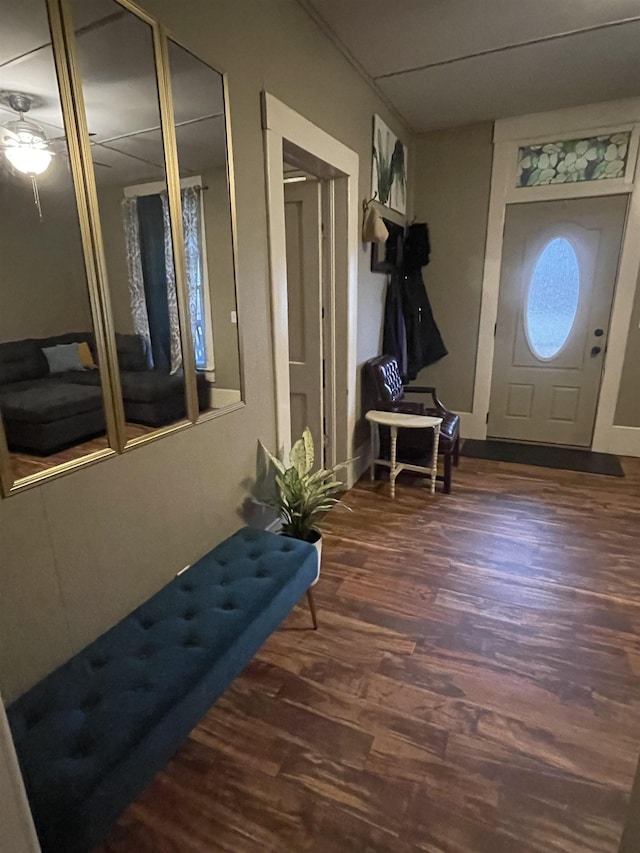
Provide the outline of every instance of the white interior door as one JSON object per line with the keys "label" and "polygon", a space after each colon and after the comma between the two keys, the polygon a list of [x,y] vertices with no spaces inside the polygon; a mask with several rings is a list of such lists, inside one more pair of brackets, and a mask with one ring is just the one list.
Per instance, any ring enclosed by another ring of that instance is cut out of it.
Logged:
{"label": "white interior door", "polygon": [[627,195],[510,205],[506,213],[488,431],[490,437],[590,447],[607,340],[608,327],[627,207]]}
{"label": "white interior door", "polygon": [[300,436],[305,426],[309,426],[313,436],[318,462],[322,459],[324,441],[323,416],[322,275],[321,205],[320,181],[308,180],[303,182],[285,184],[285,216],[289,344],[289,369],[292,442]]}

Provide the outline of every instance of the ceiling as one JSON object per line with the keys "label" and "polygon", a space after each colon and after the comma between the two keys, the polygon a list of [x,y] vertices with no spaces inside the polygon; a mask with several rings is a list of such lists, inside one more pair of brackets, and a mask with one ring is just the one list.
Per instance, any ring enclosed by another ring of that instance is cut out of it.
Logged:
{"label": "ceiling", "polygon": [[414,132],[419,132],[640,95],[640,0],[349,0],[298,0]]}

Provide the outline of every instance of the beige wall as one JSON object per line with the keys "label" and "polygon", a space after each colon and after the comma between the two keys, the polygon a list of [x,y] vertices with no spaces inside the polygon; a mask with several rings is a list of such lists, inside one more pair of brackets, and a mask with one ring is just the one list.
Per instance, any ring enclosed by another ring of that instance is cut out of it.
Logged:
{"label": "beige wall", "polygon": [[[79,228],[71,191],[65,193],[60,186],[43,181],[40,191],[43,219],[39,220],[30,181],[17,179],[11,183],[3,179],[0,191],[0,264],[2,284],[0,288],[0,342],[92,330],[91,317]],[[54,161],[54,167],[66,169],[66,164]]]}
{"label": "beige wall", "polygon": [[639,275],[633,308],[630,321],[629,334],[625,354],[624,365],[614,421],[616,425],[635,427],[640,427],[640,287],[640,277]]}
{"label": "beige wall", "polygon": [[431,262],[422,272],[434,314],[449,353],[444,359],[420,372],[415,384],[434,384],[446,405],[458,411],[472,411],[476,357],[492,161],[492,123],[435,132],[419,137],[416,143],[414,180],[414,208],[417,219],[428,223],[431,243]]}
{"label": "beige wall", "polygon": [[[254,473],[257,438],[273,447],[275,437],[274,398],[270,336],[266,219],[260,93],[264,88],[360,154],[360,197],[369,194],[373,112],[377,112],[402,138],[406,132],[294,0],[191,0],[188,11],[176,0],[144,0],[145,7],[158,14],[186,47],[228,74],[236,177],[238,238],[238,307],[242,330],[246,404],[244,408],[0,502],[0,554],[2,577],[0,604],[0,686],[8,702],[162,586],[179,570],[243,524],[244,481]],[[379,352],[384,277],[370,273],[368,247],[359,250],[358,363]]]}

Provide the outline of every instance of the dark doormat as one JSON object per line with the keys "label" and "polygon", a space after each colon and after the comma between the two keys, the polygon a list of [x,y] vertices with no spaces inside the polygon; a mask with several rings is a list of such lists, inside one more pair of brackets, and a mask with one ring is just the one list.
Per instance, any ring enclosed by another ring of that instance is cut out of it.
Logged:
{"label": "dark doormat", "polygon": [[617,456],[611,454],[599,453],[581,449],[574,449],[557,446],[533,445],[490,439],[484,440],[464,439],[460,452],[461,456],[568,470],[619,477],[624,477],[624,472]]}

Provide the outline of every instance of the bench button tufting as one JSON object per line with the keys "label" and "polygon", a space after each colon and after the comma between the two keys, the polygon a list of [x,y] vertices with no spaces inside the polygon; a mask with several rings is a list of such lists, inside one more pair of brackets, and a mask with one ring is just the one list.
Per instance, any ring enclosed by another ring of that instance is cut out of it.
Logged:
{"label": "bench button tufting", "polygon": [[95,693],[97,694],[89,694],[83,701],[80,706],[82,710],[86,710],[94,708],[100,703],[102,699],[102,695]]}
{"label": "bench button tufting", "polygon": [[138,659],[143,660],[148,659],[155,650],[153,647],[145,647],[140,649],[137,655]]}
{"label": "bench button tufting", "polygon": [[81,735],[79,740],[71,747],[70,752],[71,757],[77,759],[87,758],[93,749],[93,745],[89,739],[85,736]]}
{"label": "bench button tufting", "polygon": [[228,602],[223,605],[222,609],[227,610],[225,611],[230,611],[235,609],[235,607],[232,603]]}
{"label": "bench button tufting", "polygon": [[41,712],[34,712],[25,716],[25,724],[28,729],[34,728],[44,717],[44,714]]}
{"label": "bench button tufting", "polygon": [[88,757],[89,753],[86,748],[80,748],[74,749],[71,753],[71,757],[75,759],[83,759]]}

